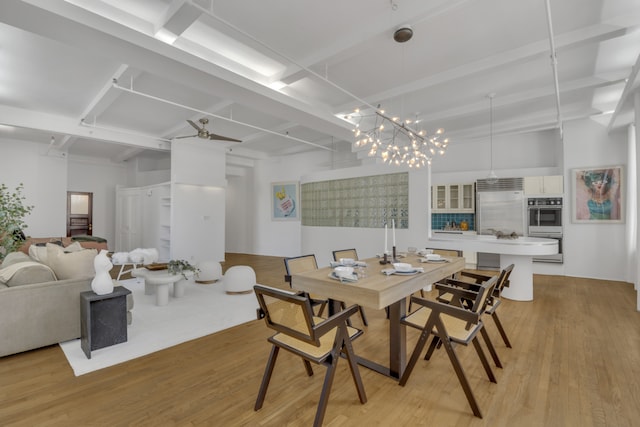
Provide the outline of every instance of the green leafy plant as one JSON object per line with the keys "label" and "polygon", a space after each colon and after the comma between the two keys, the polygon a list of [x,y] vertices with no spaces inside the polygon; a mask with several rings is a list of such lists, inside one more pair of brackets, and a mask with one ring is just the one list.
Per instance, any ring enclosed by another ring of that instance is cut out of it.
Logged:
{"label": "green leafy plant", "polygon": [[194,266],[185,260],[170,260],[168,263],[168,272],[171,274],[180,274],[185,278],[183,279],[188,279],[185,272],[189,271],[193,272],[197,276],[200,271],[196,266]]}
{"label": "green leafy plant", "polygon": [[23,230],[28,227],[23,220],[26,215],[30,214],[34,207],[24,203],[26,198],[21,194],[24,188],[21,182],[12,193],[5,184],[0,184],[0,260],[4,259],[6,255],[18,249],[22,244],[24,240],[24,235]]}

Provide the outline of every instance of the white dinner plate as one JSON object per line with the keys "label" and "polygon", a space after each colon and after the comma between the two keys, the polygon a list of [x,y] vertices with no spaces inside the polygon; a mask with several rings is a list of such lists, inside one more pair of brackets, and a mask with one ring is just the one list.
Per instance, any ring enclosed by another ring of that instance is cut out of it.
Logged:
{"label": "white dinner plate", "polygon": [[357,282],[358,279],[356,274],[354,273],[351,278],[346,278],[342,277],[342,278],[336,275],[335,272],[331,272],[329,275],[330,278],[341,281],[346,282]]}
{"label": "white dinner plate", "polygon": [[414,270],[404,271],[399,271],[395,270],[393,274],[402,275],[413,275],[419,273],[419,270],[415,269]]}

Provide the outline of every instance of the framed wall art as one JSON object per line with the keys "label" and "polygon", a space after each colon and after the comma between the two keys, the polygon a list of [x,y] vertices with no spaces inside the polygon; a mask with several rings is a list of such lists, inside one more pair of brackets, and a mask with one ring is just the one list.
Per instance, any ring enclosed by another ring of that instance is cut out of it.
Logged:
{"label": "framed wall art", "polygon": [[612,166],[611,167],[579,168],[572,170],[572,223],[623,223],[623,166]]}
{"label": "framed wall art", "polygon": [[299,195],[299,187],[298,182],[280,182],[271,184],[272,220],[300,220]]}

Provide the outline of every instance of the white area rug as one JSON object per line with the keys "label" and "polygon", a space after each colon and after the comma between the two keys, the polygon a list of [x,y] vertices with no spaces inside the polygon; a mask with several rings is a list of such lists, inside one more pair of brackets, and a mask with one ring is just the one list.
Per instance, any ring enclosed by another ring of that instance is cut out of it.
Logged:
{"label": "white area rug", "polygon": [[178,298],[170,296],[169,303],[164,306],[155,306],[155,295],[144,295],[144,280],[132,279],[120,282],[132,292],[134,297],[133,318],[132,324],[128,328],[128,342],[92,351],[88,360],[81,348],[79,339],[65,342],[60,345],[76,376],[111,366],[225,329],[243,323],[256,319],[257,299],[253,293],[240,295],[226,295],[223,283],[203,284],[188,283],[184,297]]}

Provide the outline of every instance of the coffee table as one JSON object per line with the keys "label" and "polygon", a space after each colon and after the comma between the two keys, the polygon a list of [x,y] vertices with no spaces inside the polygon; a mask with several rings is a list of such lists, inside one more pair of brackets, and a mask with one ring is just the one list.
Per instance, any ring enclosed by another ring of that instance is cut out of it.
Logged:
{"label": "coffee table", "polygon": [[[184,295],[186,283],[182,274],[171,274],[166,270],[157,270],[153,271],[145,268],[139,268],[131,271],[131,276],[138,278],[143,278],[145,281],[145,295],[151,295],[155,293],[156,305],[161,306],[167,305],[169,300],[169,286],[173,284],[173,295],[176,299]],[[189,276],[189,272],[186,272],[187,276]]]}

